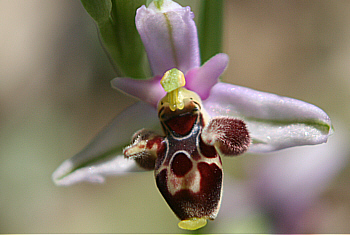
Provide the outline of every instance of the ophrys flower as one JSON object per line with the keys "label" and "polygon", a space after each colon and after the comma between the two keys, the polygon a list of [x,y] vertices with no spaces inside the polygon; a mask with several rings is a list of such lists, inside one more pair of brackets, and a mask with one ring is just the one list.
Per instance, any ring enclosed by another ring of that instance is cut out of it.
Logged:
{"label": "ophrys flower", "polygon": [[[300,145],[325,143],[331,131],[331,122],[327,114],[317,107],[305,102],[264,92],[220,82],[219,78],[227,66],[228,58],[227,54],[217,54],[200,67],[197,32],[190,7],[183,7],[169,0],[164,0],[162,4],[151,3],[148,8],[142,6],[136,13],[136,25],[145,47],[154,77],[147,80],[137,80],[129,78],[117,78],[112,81],[112,86],[142,100],[119,115],[82,151],[62,164],[52,176],[57,185],[70,185],[80,181],[103,182],[105,175],[116,175],[128,172],[155,168],[158,186],[166,199],[169,191],[173,198],[166,201],[180,202],[180,199],[174,199],[177,192],[182,193],[181,199],[190,198],[186,187],[196,187],[200,192],[201,178],[197,174],[202,174],[199,165],[204,158],[205,168],[211,168],[208,179],[219,182],[221,169],[220,155],[235,155],[244,151],[265,152]],[[173,108],[165,109],[160,101],[165,97],[171,96],[177,100],[176,94],[168,94],[159,83],[165,72],[174,68],[183,73],[187,83],[178,91],[177,95],[191,98],[199,102],[187,105],[185,97],[178,102],[170,102]],[[212,209],[210,213],[196,214],[193,211],[205,208],[207,204],[187,205],[187,216],[182,216],[174,206],[170,205],[178,216],[191,223],[182,226],[188,228],[197,228],[204,225],[203,220],[215,218],[220,202],[221,184],[217,183],[213,190],[207,194],[216,199],[212,201]],[[191,133],[193,143],[189,154],[182,141],[180,148],[174,148],[172,144],[164,144],[171,136],[175,136],[174,131],[184,134]],[[176,178],[162,173],[163,161],[161,155],[163,147],[174,151],[172,161],[169,160],[169,170],[178,173]],[[140,148],[146,142],[147,161],[137,150],[134,154],[128,153],[133,147]],[[129,139],[136,131],[144,128],[154,131],[138,131],[134,137],[132,146],[125,149],[126,160],[122,152],[123,148],[128,145]],[[190,183],[177,176],[190,173],[195,169],[193,177],[185,178],[194,180]],[[161,130],[157,116],[159,116],[165,135],[159,134]],[[161,116],[166,110],[168,113],[165,119]],[[173,178],[172,189],[167,187]],[[147,146],[148,142],[155,145]],[[202,158],[209,155],[214,157]],[[192,124],[182,125],[188,122]],[[176,162],[180,162],[179,167]]]}

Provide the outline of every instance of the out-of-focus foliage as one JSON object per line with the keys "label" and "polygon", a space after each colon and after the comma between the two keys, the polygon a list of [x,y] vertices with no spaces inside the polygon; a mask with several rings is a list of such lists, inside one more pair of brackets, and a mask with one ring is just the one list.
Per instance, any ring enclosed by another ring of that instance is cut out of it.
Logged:
{"label": "out-of-focus foliage", "polygon": [[223,16],[224,18],[223,11],[224,1],[222,0],[213,1],[209,0],[205,0],[207,1],[202,1],[200,8],[200,14],[198,22],[198,30],[199,40],[201,52],[201,61],[204,62],[206,61],[216,54],[222,52],[222,38]]}

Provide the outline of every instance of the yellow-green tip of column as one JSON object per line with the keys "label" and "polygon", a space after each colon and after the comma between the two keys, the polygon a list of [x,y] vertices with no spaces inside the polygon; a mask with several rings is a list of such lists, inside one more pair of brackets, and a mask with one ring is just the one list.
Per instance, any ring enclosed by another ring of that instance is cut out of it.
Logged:
{"label": "yellow-green tip of column", "polygon": [[181,87],[185,86],[186,82],[185,81],[184,74],[179,70],[175,68],[172,69],[167,71],[162,78],[160,82],[162,86],[166,92],[170,92]]}
{"label": "yellow-green tip of column", "polygon": [[181,71],[175,68],[172,69],[167,71],[162,78],[160,82],[165,91],[168,93],[168,100],[170,107],[171,110],[174,111],[177,109],[183,109],[184,107],[183,99],[181,95],[179,95],[179,88],[183,87],[186,83],[184,75]]}
{"label": "yellow-green tip of column", "polygon": [[203,218],[191,218],[191,219],[179,221],[178,225],[181,229],[190,230],[196,230],[203,227],[207,224],[207,220]]}

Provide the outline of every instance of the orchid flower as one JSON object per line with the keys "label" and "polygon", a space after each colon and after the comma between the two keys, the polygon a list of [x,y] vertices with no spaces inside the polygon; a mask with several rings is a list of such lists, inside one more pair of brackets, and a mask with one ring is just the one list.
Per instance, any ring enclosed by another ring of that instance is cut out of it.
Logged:
{"label": "orchid flower", "polygon": [[[219,78],[226,69],[229,59],[226,54],[220,53],[212,57],[201,66],[197,30],[190,7],[183,7],[170,0],[152,1],[148,7],[142,5],[137,11],[135,20],[137,29],[146,50],[153,77],[146,80],[140,80],[124,77],[119,77],[112,80],[112,87],[141,100],[120,114],[94,139],[79,153],[62,163],[52,175],[53,181],[58,185],[70,185],[80,182],[104,182],[106,176],[155,169],[157,185],[162,194],[175,213],[181,220],[179,227],[187,229],[196,229],[206,225],[206,219],[215,219],[220,206],[222,186],[222,170],[220,156],[233,156],[247,152],[267,152],[295,146],[325,143],[332,130],[330,118],[320,108],[302,101],[221,82]],[[198,202],[199,196],[203,202]]]}

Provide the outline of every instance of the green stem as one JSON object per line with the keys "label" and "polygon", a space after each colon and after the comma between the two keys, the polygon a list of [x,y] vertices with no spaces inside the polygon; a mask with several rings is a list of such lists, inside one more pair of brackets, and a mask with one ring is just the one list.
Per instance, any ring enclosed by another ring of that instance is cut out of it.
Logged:
{"label": "green stem", "polygon": [[224,0],[202,0],[201,3],[198,32],[199,38],[199,42],[201,54],[201,59],[202,63],[206,62],[209,59],[216,54],[222,52],[222,42],[223,14],[223,10]]}
{"label": "green stem", "polygon": [[92,0],[81,0],[82,3],[86,10],[98,25],[104,48],[113,60],[120,73],[118,76],[124,76],[136,78],[144,78],[148,76],[147,70],[145,65],[146,59],[146,54],[142,42],[135,25],[135,17],[137,8],[146,3],[146,0],[98,0],[100,1]]}

